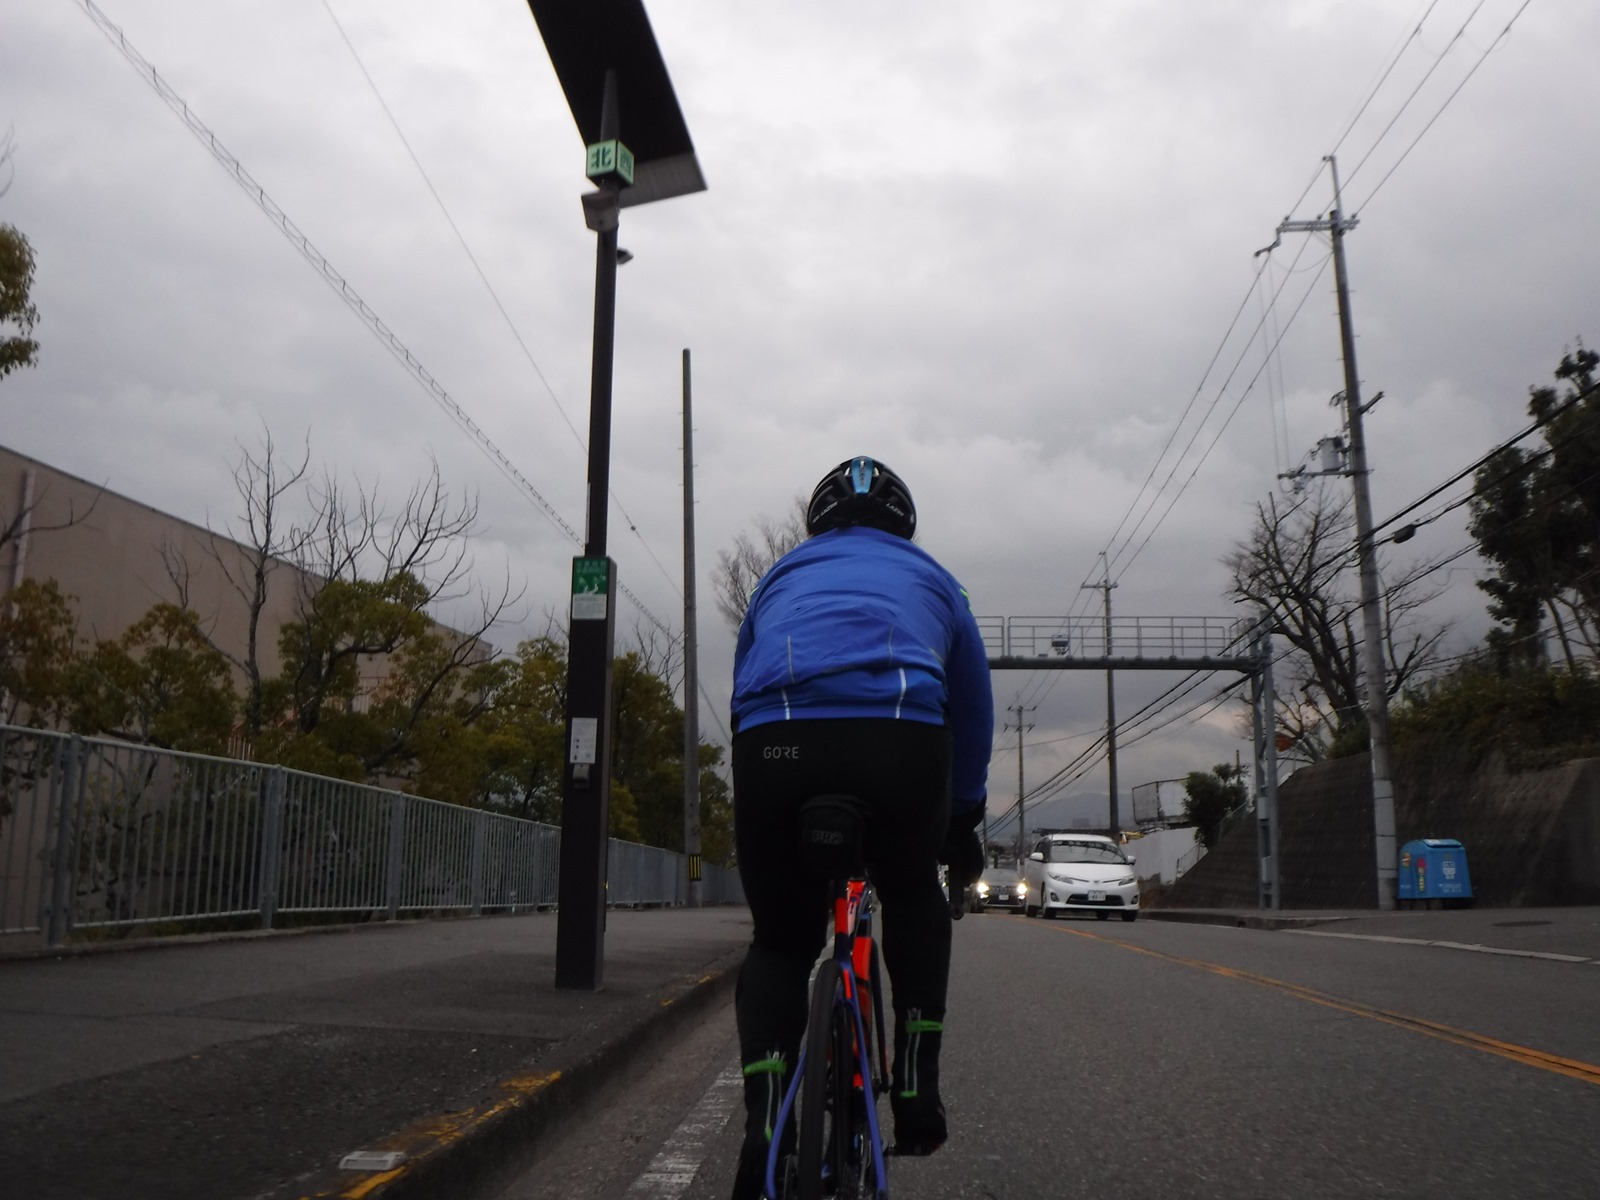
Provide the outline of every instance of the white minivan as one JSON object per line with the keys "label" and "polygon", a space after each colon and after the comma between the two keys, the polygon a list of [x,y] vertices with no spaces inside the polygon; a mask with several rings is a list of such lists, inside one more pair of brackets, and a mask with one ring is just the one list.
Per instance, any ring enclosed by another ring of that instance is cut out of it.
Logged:
{"label": "white minivan", "polygon": [[1092,911],[1100,921],[1115,913],[1128,922],[1136,921],[1139,909],[1139,887],[1133,860],[1110,837],[1072,833],[1053,833],[1040,837],[1023,863],[1027,889],[1025,915],[1051,917],[1060,911]]}

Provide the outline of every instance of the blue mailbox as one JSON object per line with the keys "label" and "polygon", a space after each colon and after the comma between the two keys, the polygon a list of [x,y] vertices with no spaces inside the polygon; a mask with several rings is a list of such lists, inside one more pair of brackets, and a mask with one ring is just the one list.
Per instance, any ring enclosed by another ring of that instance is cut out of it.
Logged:
{"label": "blue mailbox", "polygon": [[1409,841],[1401,847],[1398,868],[1398,898],[1402,901],[1470,902],[1473,896],[1464,847],[1456,839],[1428,838]]}

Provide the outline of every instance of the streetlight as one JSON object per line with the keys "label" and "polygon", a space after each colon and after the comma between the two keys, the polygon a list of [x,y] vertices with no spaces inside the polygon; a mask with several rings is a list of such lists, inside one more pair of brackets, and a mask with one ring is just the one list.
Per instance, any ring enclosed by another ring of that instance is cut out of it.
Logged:
{"label": "streetlight", "polygon": [[704,190],[706,185],[667,71],[640,0],[529,0],[529,5],[586,149],[586,174],[597,189],[582,196],[585,223],[597,236],[585,542],[583,554],[573,559],[568,646],[568,676],[556,967],[556,987],[599,990],[602,980],[610,773],[607,731],[610,716],[617,572],[606,551],[616,282],[619,209]]}

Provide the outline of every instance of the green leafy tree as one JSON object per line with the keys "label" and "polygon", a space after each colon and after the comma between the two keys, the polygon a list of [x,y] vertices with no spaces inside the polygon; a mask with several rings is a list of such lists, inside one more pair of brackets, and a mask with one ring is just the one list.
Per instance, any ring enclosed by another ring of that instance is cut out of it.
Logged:
{"label": "green leafy tree", "polygon": [[[488,753],[482,803],[517,815],[557,825],[561,824],[566,690],[566,647],[555,632],[522,643],[510,664],[495,664],[502,674],[472,735],[480,738]],[[612,763],[610,836],[678,850],[683,847],[683,711],[674,703],[670,688],[642,650],[616,657],[613,666],[613,718],[609,728]],[[720,771],[722,748],[702,743],[699,754],[702,854],[708,862],[728,863],[732,855],[731,796]],[[441,791],[418,787],[425,794],[445,796]]]}
{"label": "green leafy tree", "polygon": [[1482,556],[1492,565],[1493,574],[1478,585],[1489,597],[1489,613],[1499,625],[1489,638],[1489,647],[1504,670],[1537,662],[1543,657],[1546,617],[1554,629],[1569,669],[1600,653],[1600,393],[1594,385],[1600,354],[1582,347],[1564,355],[1554,374],[1560,386],[1531,388],[1528,411],[1542,425],[1543,449],[1505,448],[1476,472],[1470,529]]}
{"label": "green leafy tree", "polygon": [[1512,769],[1547,766],[1577,758],[1600,756],[1600,673],[1584,662],[1571,671],[1539,665],[1507,667],[1493,650],[1487,650],[1453,672],[1407,692],[1391,713],[1394,748],[1411,756],[1480,762],[1498,752]]}
{"label": "green leafy tree", "polygon": [[69,599],[55,581],[24,579],[0,605],[0,722],[46,728],[64,723],[69,707],[69,680],[79,656],[75,620]]}
{"label": "green leafy tree", "polygon": [[552,633],[522,642],[511,662],[498,665],[501,672],[484,719],[479,726],[489,748],[482,791],[484,804],[523,818],[559,825],[561,820],[566,692],[566,646]]}
{"label": "green leafy tree", "polygon": [[683,714],[674,701],[666,681],[644,668],[639,654],[630,652],[614,660],[613,674],[612,773],[614,793],[620,785],[634,803],[639,840],[657,846],[679,850],[683,849]]}
{"label": "green leafy tree", "polygon": [[0,225],[0,379],[18,369],[36,365],[39,345],[30,335],[38,319],[37,309],[30,298],[35,272],[35,257],[28,239],[12,225]]}
{"label": "green leafy tree", "polygon": [[429,600],[426,588],[408,572],[380,580],[330,580],[310,598],[302,619],[282,626],[279,637],[286,699],[294,725],[304,734],[316,732],[325,720],[354,709],[364,659],[393,654],[411,641],[427,634],[430,624],[421,607]]}
{"label": "green leafy tree", "polygon": [[1185,794],[1184,807],[1187,818],[1197,829],[1200,841],[1208,849],[1214,846],[1220,835],[1222,822],[1227,815],[1246,802],[1248,795],[1241,768],[1230,764],[1217,764],[1208,772],[1191,772],[1184,779]]}
{"label": "green leafy tree", "polygon": [[734,860],[734,831],[731,787],[720,768],[724,760],[723,747],[701,743],[699,759],[699,806],[702,855],[707,862],[731,867]]}
{"label": "green leafy tree", "polygon": [[[281,675],[262,687],[263,710],[275,716],[261,736],[258,754],[273,761],[346,777],[412,783],[431,771],[425,757],[436,756],[430,775],[437,784],[450,777],[449,791],[463,799],[480,794],[480,785],[462,776],[467,748],[477,740],[462,733],[486,713],[499,676],[487,669],[486,647],[479,636],[456,634],[435,624],[422,609],[432,595],[428,587],[406,572],[380,580],[332,580],[310,597],[303,620],[286,623],[280,630]],[[455,772],[444,770],[446,757],[457,763]]]}
{"label": "green leafy tree", "polygon": [[71,725],[82,733],[101,734],[178,750],[225,754],[237,707],[229,664],[206,640],[193,614],[172,604],[157,604],[119,638],[100,642],[70,673]]}

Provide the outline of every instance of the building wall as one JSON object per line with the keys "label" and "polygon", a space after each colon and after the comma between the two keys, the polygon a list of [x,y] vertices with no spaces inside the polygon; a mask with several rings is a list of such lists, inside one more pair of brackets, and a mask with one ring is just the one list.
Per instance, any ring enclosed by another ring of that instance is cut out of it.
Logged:
{"label": "building wall", "polygon": [[1178,877],[1178,864],[1183,857],[1193,851],[1198,841],[1198,829],[1192,826],[1153,829],[1137,838],[1130,838],[1124,846],[1124,851],[1136,858],[1136,874],[1142,880],[1168,885],[1175,883]]}
{"label": "building wall", "polygon": [[[53,580],[73,599],[81,637],[92,642],[116,638],[159,602],[176,602],[180,595],[163,559],[163,545],[187,564],[189,604],[220,648],[242,660],[247,640],[246,604],[229,583],[222,564],[237,572],[244,564],[244,548],[229,539],[0,446],[0,527],[31,502],[28,533],[0,551],[0,601],[24,579]],[[277,628],[296,617],[297,592],[307,578],[290,563],[276,562],[262,619],[259,656],[264,676],[278,671]]]}

